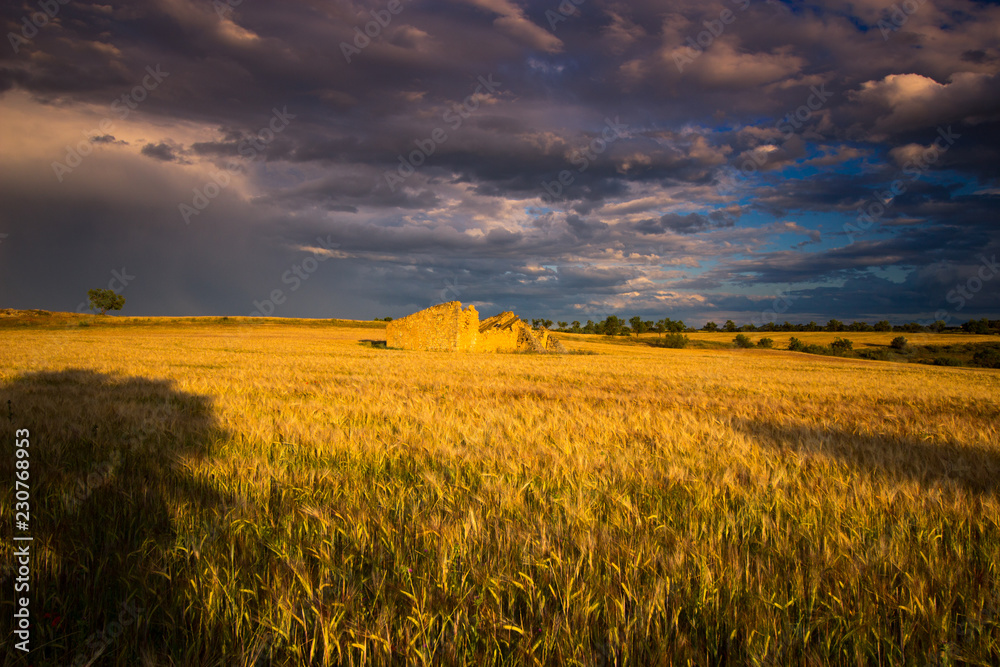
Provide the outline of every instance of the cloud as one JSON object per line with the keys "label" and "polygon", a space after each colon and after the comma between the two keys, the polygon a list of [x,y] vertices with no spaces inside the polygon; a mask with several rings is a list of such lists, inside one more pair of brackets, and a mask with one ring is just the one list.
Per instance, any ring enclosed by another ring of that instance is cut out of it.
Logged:
{"label": "cloud", "polygon": [[[144,267],[127,297],[132,314],[244,314],[276,288],[287,268],[333,243],[337,250],[277,314],[286,316],[397,316],[431,301],[449,281],[460,279],[462,299],[538,315],[637,314],[716,318],[751,312],[776,289],[794,289],[797,320],[828,309],[830,318],[877,311],[908,318],[941,301],[941,289],[975,264],[975,255],[997,250],[1000,177],[1000,49],[994,40],[1000,5],[959,0],[927,3],[886,43],[876,27],[886,8],[883,2],[818,2],[801,12],[787,4],[700,0],[612,2],[579,4],[571,19],[548,31],[546,17],[559,3],[530,0],[409,1],[349,64],[340,51],[385,3],[243,2],[218,12],[211,2],[158,0],[148,3],[61,6],[60,20],[0,58],[0,197],[0,234],[0,303],[28,307],[75,308],[79,284],[97,283],[112,266]],[[843,227],[898,179],[906,186],[872,228],[852,241]],[[672,56],[727,8],[737,17],[681,72]],[[962,137],[914,178],[903,170],[930,150],[940,124]],[[152,66],[170,75],[131,106],[122,106],[147,75]],[[186,225],[177,208],[201,195],[206,206]],[[274,108],[295,116],[279,134],[267,137]],[[417,150],[419,163],[401,184],[387,181]],[[17,25],[24,11],[10,2],[0,12],[7,26]],[[833,93],[817,110],[806,107],[816,85]],[[614,142],[605,136],[610,118],[629,126]],[[56,267],[39,280],[22,280],[39,265]],[[493,92],[476,91],[482,76],[501,83]],[[557,198],[542,197],[561,178],[568,181]],[[53,163],[76,164],[58,179]],[[808,112],[791,131],[781,122]],[[986,294],[969,309],[990,309]]]}
{"label": "cloud", "polygon": [[525,15],[522,9],[509,0],[467,0],[470,4],[499,15],[492,23],[501,31],[529,47],[550,53],[557,53],[563,49],[563,44],[561,40],[547,30],[531,22]]}
{"label": "cloud", "polygon": [[996,74],[958,72],[949,77],[948,83],[940,83],[929,77],[914,73],[886,75],[882,80],[864,82],[859,89],[848,94],[856,106],[856,115],[863,117],[862,122],[877,134],[893,135],[923,127],[962,122],[972,124],[1000,120],[1000,81]]}
{"label": "cloud", "polygon": [[643,220],[635,225],[635,229],[642,234],[662,234],[666,232],[673,232],[679,234],[692,234],[722,227],[730,227],[735,223],[732,215],[724,211],[714,211],[706,215],[698,213],[690,213],[685,215],[677,213],[668,213],[655,220]]}
{"label": "cloud", "polygon": [[174,152],[174,148],[162,142],[157,144],[147,143],[141,150],[141,154],[154,159],[166,162],[172,162],[180,160]]}

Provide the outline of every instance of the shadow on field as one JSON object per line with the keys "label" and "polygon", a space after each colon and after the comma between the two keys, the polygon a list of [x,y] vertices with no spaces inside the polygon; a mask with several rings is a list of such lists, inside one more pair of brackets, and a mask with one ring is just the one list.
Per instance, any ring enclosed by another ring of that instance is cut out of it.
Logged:
{"label": "shadow on field", "polygon": [[[229,502],[178,465],[178,457],[203,457],[215,438],[222,437],[209,398],[177,391],[166,381],[107,375],[87,370],[29,373],[0,386],[0,417],[5,445],[0,475],[8,489],[14,486],[14,433],[19,429],[30,430],[30,520],[28,532],[33,542],[5,542],[16,545],[31,544],[30,592],[16,595],[30,597],[32,651],[27,656],[13,646],[19,639],[5,628],[3,665],[142,665],[141,648],[155,655],[185,655],[192,647],[176,646],[178,638],[218,636],[194,610],[180,618],[175,611],[183,608],[184,584],[167,578],[179,559],[173,515],[178,507],[189,513]],[[12,558],[3,558],[1,613],[6,620],[14,616]]]}
{"label": "shadow on field", "polygon": [[804,452],[817,452],[834,457],[853,467],[892,479],[916,481],[925,487],[938,483],[955,485],[975,494],[996,495],[1000,489],[1000,453],[974,446],[960,446],[927,442],[919,439],[886,434],[860,434],[841,429],[816,428],[812,426],[734,419],[732,423],[733,427],[744,432],[758,442],[782,449]]}

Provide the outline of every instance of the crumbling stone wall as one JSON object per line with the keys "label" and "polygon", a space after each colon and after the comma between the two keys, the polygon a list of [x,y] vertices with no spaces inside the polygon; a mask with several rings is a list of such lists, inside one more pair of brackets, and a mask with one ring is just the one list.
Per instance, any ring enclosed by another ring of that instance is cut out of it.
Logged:
{"label": "crumbling stone wall", "polygon": [[504,312],[480,322],[474,306],[462,310],[460,302],[455,301],[429,308],[401,319],[390,322],[387,326],[387,346],[406,349],[446,351],[509,352],[522,351],[545,352],[566,352],[565,348],[547,330],[533,330],[514,313]]}
{"label": "crumbling stone wall", "polygon": [[479,316],[474,306],[470,305],[465,310],[461,310],[461,304],[456,302],[459,310],[458,317],[458,325],[456,349],[463,351],[472,351],[476,349],[478,340],[479,320]]}
{"label": "crumbling stone wall", "polygon": [[546,351],[556,353],[568,353],[568,351],[562,343],[557,338],[547,331],[545,331],[543,345]]}
{"label": "crumbling stone wall", "polygon": [[386,330],[388,347],[418,350],[445,351],[471,351],[475,346],[478,335],[479,321],[478,314],[473,305],[463,310],[460,302],[454,301],[437,305],[388,323]]}
{"label": "crumbling stone wall", "polygon": [[476,350],[486,352],[512,352],[519,350],[520,330],[516,325],[522,321],[513,312],[505,312],[482,321],[479,326],[479,333]]}

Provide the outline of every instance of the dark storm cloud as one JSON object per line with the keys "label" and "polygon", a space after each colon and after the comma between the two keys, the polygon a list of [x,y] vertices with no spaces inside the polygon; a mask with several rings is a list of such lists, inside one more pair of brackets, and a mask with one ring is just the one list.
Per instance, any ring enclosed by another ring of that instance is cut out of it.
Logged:
{"label": "dark storm cloud", "polygon": [[673,213],[666,214],[655,220],[649,219],[637,222],[634,229],[643,234],[661,234],[666,231],[671,231],[681,234],[692,234],[714,228],[728,227],[734,224],[734,218],[725,211],[716,211],[706,215],[691,213],[684,215]]}
{"label": "dark storm cloud", "polygon": [[[128,287],[130,312],[242,314],[276,288],[289,298],[278,315],[397,315],[434,299],[461,277],[463,300],[557,315],[626,307],[697,312],[707,304],[736,313],[758,305],[738,289],[805,283],[796,303],[828,304],[838,315],[877,307],[900,316],[923,309],[980,252],[996,249],[1000,153],[1000,50],[995,39],[1000,9],[995,3],[947,0],[924,3],[899,29],[882,36],[883,3],[834,1],[811,3],[681,0],[677,2],[590,0],[560,14],[559,2],[518,0],[404,0],[393,15],[379,2],[153,0],[68,3],[42,27],[26,29],[34,3],[7,3],[0,10],[6,41],[0,53],[0,103],[5,106],[0,223],[0,305],[68,307],[79,290],[119,264],[142,266],[146,273]],[[872,227],[852,236],[843,227],[933,144],[942,125],[962,136],[920,170]],[[330,257],[295,293],[281,278],[295,262],[312,255]],[[17,280],[44,260],[56,268],[37,281]],[[900,282],[870,277],[869,266],[905,273]],[[277,133],[269,123],[284,108],[292,118]],[[52,161],[75,165],[55,179]],[[178,212],[182,203],[199,211],[185,220]],[[993,307],[983,291],[975,308]],[[165,74],[151,87],[150,68]],[[734,20],[715,25],[725,9]]]}
{"label": "dark storm cloud", "polygon": [[173,147],[161,142],[157,144],[148,143],[141,149],[141,154],[151,158],[167,162],[175,161],[179,159],[177,155],[175,155]]}

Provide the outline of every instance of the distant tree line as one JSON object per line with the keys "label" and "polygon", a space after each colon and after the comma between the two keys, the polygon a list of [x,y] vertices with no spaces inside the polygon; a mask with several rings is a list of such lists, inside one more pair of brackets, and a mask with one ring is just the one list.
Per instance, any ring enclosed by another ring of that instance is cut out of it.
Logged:
{"label": "distant tree line", "polygon": [[[960,330],[968,333],[983,334],[1000,334],[1000,320],[982,319],[969,321],[959,327],[949,327],[943,319],[926,326],[915,322],[893,326],[887,319],[871,324],[861,321],[854,321],[848,324],[832,318],[824,326],[812,321],[806,324],[794,324],[787,321],[780,324],[773,322],[758,326],[751,324],[738,325],[732,320],[726,320],[722,326],[710,320],[700,330],[704,332],[724,332],[733,333],[744,332],[889,332],[912,333],[954,331]],[[600,321],[589,320],[583,325],[578,321],[569,322],[561,321],[556,323],[560,332],[593,334],[613,336],[632,335],[654,332],[661,337],[665,334],[692,333],[700,329],[685,325],[684,321],[667,318],[659,320],[645,320],[638,315],[626,320],[617,316],[611,315]],[[546,319],[532,319],[532,325],[537,328],[550,328],[554,321]]]}

